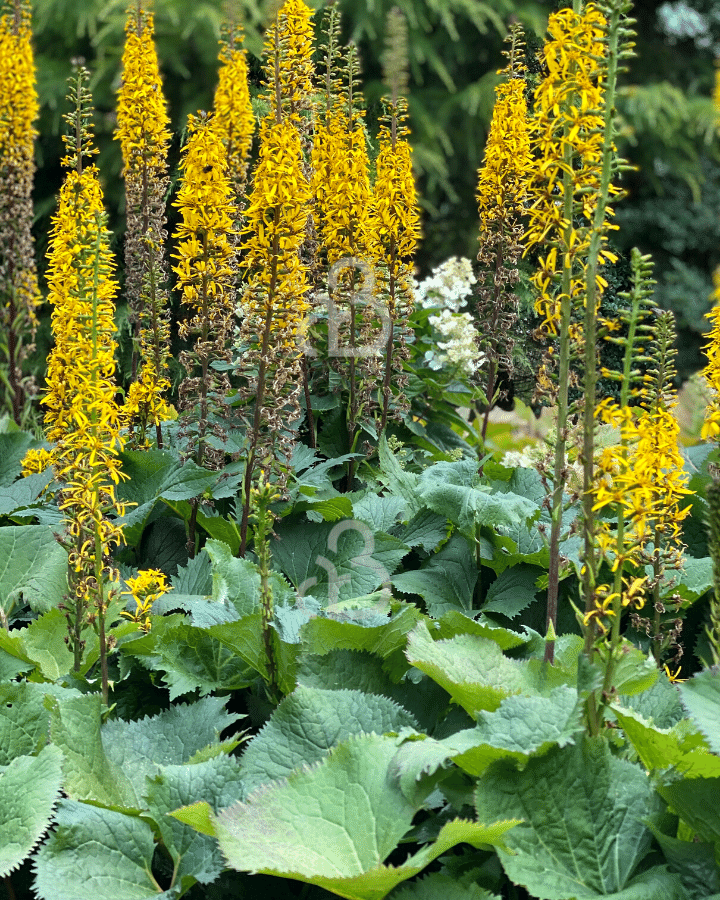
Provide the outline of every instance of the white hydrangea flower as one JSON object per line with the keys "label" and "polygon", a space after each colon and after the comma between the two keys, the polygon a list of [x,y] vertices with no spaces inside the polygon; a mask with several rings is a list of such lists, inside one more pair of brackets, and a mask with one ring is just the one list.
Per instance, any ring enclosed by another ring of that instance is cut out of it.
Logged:
{"label": "white hydrangea flower", "polygon": [[447,309],[458,312],[462,306],[466,306],[466,299],[472,292],[472,285],[476,283],[476,279],[473,273],[471,260],[464,258],[452,257],[434,269],[432,274],[422,282],[415,282],[415,297],[417,305],[427,308]]}
{"label": "white hydrangea flower", "polygon": [[477,336],[472,317],[469,313],[454,312],[446,308],[437,316],[429,316],[429,322],[444,339],[437,342],[437,347],[444,353],[428,352],[432,355],[428,362],[430,368],[437,369],[444,366],[451,366],[470,377],[474,375],[486,357],[478,351],[476,340]]}

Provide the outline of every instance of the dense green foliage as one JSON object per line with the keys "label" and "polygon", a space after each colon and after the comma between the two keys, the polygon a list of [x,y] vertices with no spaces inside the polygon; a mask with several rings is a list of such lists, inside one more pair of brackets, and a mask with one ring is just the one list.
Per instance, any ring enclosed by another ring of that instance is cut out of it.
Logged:
{"label": "dense green foliage", "polygon": [[[542,663],[543,581],[549,558],[537,526],[547,519],[540,476],[532,470],[487,463],[480,479],[472,458],[454,462],[381,443],[379,464],[361,468],[363,488],[347,495],[335,487],[344,460],[325,460],[300,446],[293,461],[289,503],[279,505],[270,576],[276,604],[271,649],[280,695],[270,702],[265,688],[271,663],[261,629],[261,572],[253,558],[237,559],[236,474],[180,465],[173,449],[124,453],[121,497],[137,504],[125,517],[124,577],[149,564],[171,573],[173,589],[154,605],[151,631],[118,617],[124,602],[112,604],[112,714],[103,716],[93,674],[98,638],[89,633],[83,670],[74,674],[58,603],[66,589],[64,552],[52,538],[59,511],[39,496],[47,476],[18,479],[20,460],[33,438],[10,427],[1,437],[0,601],[10,631],[0,630],[0,685],[2,873],[12,871],[29,855],[51,821],[53,828],[34,859],[34,888],[43,899],[68,900],[95,896],[216,898],[234,896],[383,898],[588,898],[705,900],[720,893],[720,870],[712,855],[720,845],[716,797],[720,777],[717,675],[707,669],[677,688],[639,647],[626,641],[612,696],[613,738],[585,736],[581,710],[601,675],[586,659],[570,605],[578,590],[579,540],[568,537],[555,666]],[[684,534],[691,549],[676,589],[683,600],[683,671],[689,675],[708,654],[702,601],[713,580],[698,507]],[[191,501],[200,491],[206,499],[198,518],[206,544],[201,554],[188,561],[185,535]],[[699,490],[707,479],[706,450],[688,462]],[[12,877],[18,898],[31,871],[27,865]],[[401,887],[429,866],[432,874]],[[309,884],[298,896],[295,879]]]}

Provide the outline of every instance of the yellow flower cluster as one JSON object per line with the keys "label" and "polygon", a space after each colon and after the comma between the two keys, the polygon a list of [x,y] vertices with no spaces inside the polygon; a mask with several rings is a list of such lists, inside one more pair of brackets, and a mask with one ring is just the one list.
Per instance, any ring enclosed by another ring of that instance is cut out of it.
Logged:
{"label": "yellow flower cluster", "polygon": [[[190,115],[188,125],[190,136],[181,165],[183,172],[183,181],[174,205],[180,210],[182,219],[173,236],[178,239],[177,266],[173,268],[177,275],[184,302],[200,314],[207,314],[212,308],[214,316],[227,321],[233,314],[232,297],[234,251],[230,241],[233,231],[232,191],[228,179],[225,149],[210,119],[199,119]],[[181,337],[187,337],[193,322],[183,322],[180,328]]]}
{"label": "yellow flower cluster", "polygon": [[317,219],[316,223],[327,251],[329,265],[346,255],[367,258],[372,244],[373,232],[371,219],[372,189],[370,184],[366,137],[361,122],[350,122],[345,114],[338,110],[328,116],[327,121],[316,123],[312,157],[313,179],[313,193],[316,199]]}
{"label": "yellow flower cluster", "polygon": [[213,126],[226,148],[230,180],[240,188],[244,185],[255,123],[248,87],[248,69],[245,51],[242,48],[242,32],[236,37],[232,36],[222,40],[219,56],[220,66],[214,101]]}
{"label": "yellow flower cluster", "polygon": [[[97,169],[91,165],[80,172],[76,167],[68,172],[60,192],[58,211],[53,220],[47,275],[55,345],[48,359],[47,394],[43,399],[47,438],[56,444],[48,458],[34,460],[38,467],[52,461],[57,476],[64,484],[59,503],[67,518],[69,539],[69,564],[76,601],[83,605],[93,599],[102,615],[101,573],[115,578],[107,563],[112,547],[123,542],[122,528],[107,515],[124,516],[124,505],[116,501],[115,490],[121,476],[118,454],[124,444],[119,433],[119,411],[115,401],[115,348],[114,299],[118,290]],[[78,637],[83,627],[82,616],[76,615],[75,629]],[[26,460],[26,468],[33,468],[33,459]]]}
{"label": "yellow flower cluster", "polygon": [[131,597],[135,602],[136,608],[134,612],[123,611],[121,615],[139,624],[145,633],[149,632],[151,628],[151,621],[150,616],[153,604],[162,596],[173,588],[167,584],[166,576],[162,571],[153,569],[140,570],[137,576],[126,579],[128,591],[124,591],[122,595]]}
{"label": "yellow flower cluster", "polygon": [[703,373],[710,387],[711,395],[705,414],[705,419],[701,434],[703,440],[720,440],[720,270],[716,270],[713,277],[714,281],[714,290],[713,297],[715,304],[711,312],[706,315],[711,324],[711,329],[707,335],[708,341],[704,348],[708,361]]}
{"label": "yellow flower cluster", "polygon": [[167,189],[167,154],[171,136],[153,36],[153,17],[139,3],[128,8],[122,82],[118,95],[118,127],[116,135],[121,145],[126,186],[127,229],[125,253],[126,271],[126,289],[135,327],[135,345],[133,359],[133,379],[127,394],[123,412],[124,421],[131,429],[135,423],[140,423],[141,439],[145,439],[145,428],[152,423],[157,429],[161,422],[173,418],[174,411],[163,398],[171,386],[167,375],[170,350],[170,331],[167,316],[167,293],[163,241],[165,237],[164,196]]}
{"label": "yellow flower cluster", "polygon": [[33,169],[34,140],[37,134],[34,123],[39,111],[34,62],[31,40],[31,19],[30,4],[21,3],[17,23],[13,14],[7,13],[0,18],[0,154],[5,164]]}
{"label": "yellow flower cluster", "polygon": [[[679,562],[682,545],[682,522],[690,513],[690,505],[682,506],[683,499],[693,493],[688,487],[681,454],[678,448],[679,425],[673,413],[674,403],[657,403],[648,408],[621,407],[607,398],[597,407],[597,419],[620,429],[620,443],[603,449],[598,460],[593,510],[597,512],[614,508],[623,519],[622,546],[618,546],[618,535],[610,521],[598,520],[597,543],[600,553],[607,559],[612,558],[611,569],[615,571],[626,566],[642,568],[647,561],[646,549],[649,544],[658,549],[661,545],[667,562]],[[641,608],[648,585],[647,578],[624,580],[627,586],[622,595],[622,604]],[[611,593],[609,586],[600,586],[598,596],[609,598]]]}
{"label": "yellow flower cluster", "polygon": [[246,264],[251,272],[251,279],[243,298],[245,316],[257,334],[264,334],[266,322],[270,323],[270,333],[278,337],[284,350],[298,352],[305,334],[307,313],[310,307],[306,297],[310,287],[307,276],[307,268],[300,260],[299,251],[304,241],[310,201],[310,188],[302,170],[301,138],[290,119],[274,123],[269,116],[261,124],[260,153],[252,190],[245,213],[247,239],[243,246]]}
{"label": "yellow flower cluster", "polygon": [[167,150],[171,137],[169,126],[170,122],[166,109],[153,35],[154,31],[154,22],[152,14],[143,11],[134,3],[128,10],[128,17],[125,29],[126,37],[122,60],[123,70],[121,87],[118,94],[117,111],[117,137],[120,141],[124,166],[123,174],[152,170],[164,174],[167,166]]}
{"label": "yellow flower cluster", "polygon": [[0,322],[2,355],[7,357],[2,379],[8,389],[11,411],[17,423],[24,425],[25,401],[35,390],[33,380],[23,376],[23,362],[33,350],[33,341],[38,322],[36,310],[42,301],[38,288],[33,241],[31,230],[33,218],[32,191],[35,168],[34,157],[35,122],[39,110],[31,38],[31,14],[29,2],[15,2],[15,13],[7,12],[0,18]]}
{"label": "yellow flower cluster", "polygon": [[264,45],[266,89],[266,98],[270,104],[273,120],[278,121],[286,115],[296,121],[300,120],[302,112],[311,106],[313,91],[313,35],[312,18],[315,12],[302,0],[285,0],[267,31]]}
{"label": "yellow flower cluster", "polygon": [[[376,243],[375,255],[387,268],[387,281],[396,285],[396,291],[402,294],[409,306],[412,302],[412,272],[413,260],[420,234],[420,222],[416,198],[416,190],[412,167],[412,149],[405,137],[393,137],[392,129],[384,124],[381,128],[379,138],[380,148],[376,163],[376,175],[371,223]],[[395,314],[397,292],[389,301],[389,309],[391,316]],[[398,133],[407,133],[407,129],[399,128]]]}
{"label": "yellow flower cluster", "polygon": [[534,165],[530,147],[530,136],[527,117],[527,105],[524,94],[525,82],[520,78],[511,78],[496,88],[496,100],[485,150],[484,164],[479,170],[477,197],[482,231],[490,230],[498,219],[514,218],[522,212],[527,194],[527,182]]}
{"label": "yellow flower cluster", "polygon": [[[580,268],[575,262],[588,256],[590,230],[576,225],[579,215],[589,222],[593,220],[601,176],[604,122],[602,112],[604,103],[602,82],[597,76],[597,59],[603,58],[606,49],[602,42],[607,21],[596,5],[588,3],[581,15],[568,8],[551,15],[548,26],[550,38],[543,49],[548,74],[536,90],[536,112],[533,122],[533,146],[539,159],[530,187],[531,202],[527,246],[549,245],[550,249],[539,260],[539,268],[533,280],[538,291],[536,309],[549,333],[556,334],[560,315],[561,296],[554,291],[561,272]],[[583,304],[585,279],[582,271],[573,271],[569,296],[574,306]],[[564,184],[565,174],[572,177],[571,209],[567,208]],[[614,261],[615,256],[601,249],[598,262]],[[597,275],[598,298],[607,285],[602,277]],[[610,187],[610,193],[617,193],[617,188]]]}
{"label": "yellow flower cluster", "polygon": [[37,135],[35,124],[39,110],[33,53],[31,43],[31,15],[29,3],[20,3],[18,20],[9,12],[0,17],[0,156],[4,165],[27,171],[31,182],[34,169],[34,140]]}
{"label": "yellow flower cluster", "polygon": [[106,227],[102,192],[96,166],[90,166],[81,171],[68,171],[60,193],[58,211],[54,218],[48,255],[49,259],[47,278],[55,344],[48,361],[48,391],[42,402],[47,408],[45,419],[48,439],[61,445],[61,455],[65,450],[65,442],[76,444],[79,453],[84,453],[82,441],[92,425],[101,444],[86,449],[89,457],[96,461],[103,445],[108,452],[107,473],[116,484],[117,461],[113,450],[121,445],[118,433],[118,410],[115,400],[115,348],[114,300],[119,287],[114,277],[115,264],[109,246],[110,235]]}

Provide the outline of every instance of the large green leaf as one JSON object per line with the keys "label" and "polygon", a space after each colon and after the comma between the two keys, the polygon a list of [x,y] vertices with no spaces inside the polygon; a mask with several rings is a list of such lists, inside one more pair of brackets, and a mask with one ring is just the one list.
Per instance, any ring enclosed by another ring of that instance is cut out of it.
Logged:
{"label": "large green leaf", "polygon": [[421,621],[408,637],[406,654],[410,663],[430,676],[448,692],[453,700],[473,716],[482,710],[496,710],[504,698],[512,694],[523,693],[537,693],[536,680],[527,663],[510,659],[504,655],[499,645],[489,638],[471,634],[459,634],[451,639],[434,641],[425,623]]}
{"label": "large green leaf", "polygon": [[[192,625],[201,628],[209,628],[214,625],[234,622],[253,613],[261,607],[261,586],[260,575],[257,565],[250,560],[235,557],[230,546],[224,542],[210,539],[200,555],[179,571],[178,577],[172,581],[175,590],[165,595],[153,607],[153,612],[166,612],[173,609],[183,609],[190,613]],[[279,573],[270,572],[270,581],[276,604],[287,602],[296,595]]]}
{"label": "large green leaf", "polygon": [[667,861],[680,876],[684,886],[689,895],[689,900],[706,900],[709,890],[716,894],[720,891],[720,867],[716,861],[714,844],[696,841],[682,841],[664,834],[658,829],[652,828],[653,833],[662,850]]}
{"label": "large green leaf", "polygon": [[425,602],[428,614],[436,618],[451,610],[458,610],[469,614],[472,609],[473,595],[479,572],[477,565],[466,539],[456,533],[437,553],[433,554],[421,569],[414,569],[392,577],[392,584],[399,592],[407,594],[418,594]]}
{"label": "large green leaf", "polygon": [[582,708],[575,690],[564,685],[552,691],[550,697],[513,695],[504,699],[496,711],[478,713],[478,727],[460,731],[440,741],[411,741],[404,744],[398,753],[395,763],[402,778],[415,774],[416,779],[428,769],[429,761],[433,756],[438,763],[447,758],[473,776],[479,776],[497,759],[511,759],[522,769],[531,757],[542,755],[555,746],[563,747],[574,742],[576,737],[582,730]]}
{"label": "large green leaf", "polygon": [[62,754],[56,746],[44,746],[38,756],[17,756],[0,776],[0,878],[5,876],[23,862],[45,831],[51,819],[54,806],[60,793],[62,779],[61,768]]}
{"label": "large green leaf", "polygon": [[488,826],[457,820],[445,824],[434,844],[427,845],[399,867],[384,866],[384,860],[394,850],[410,826],[417,807],[410,803],[388,775],[388,768],[396,751],[395,740],[375,735],[365,735],[338,746],[315,767],[291,774],[287,780],[260,788],[245,801],[210,817],[206,807],[197,805],[175,813],[176,817],[204,828],[211,826],[230,865],[237,870],[279,875],[318,885],[348,900],[381,900],[399,883],[419,873],[430,861],[460,842],[499,845],[515,821],[496,821]]}
{"label": "large green leaf", "polygon": [[177,704],[155,716],[128,722],[117,719],[101,724],[101,699],[99,695],[80,695],[73,697],[49,697],[46,702],[51,710],[51,738],[63,751],[64,789],[70,797],[125,809],[142,809],[147,777],[155,776],[161,766],[185,764],[202,756],[214,755],[232,750],[236,743],[220,742],[220,734],[236,723],[241,716],[225,712],[226,698],[204,698],[192,704]]}
{"label": "large green leaf", "polygon": [[[219,642],[225,654],[230,654],[230,663],[237,666],[238,675],[242,677],[244,671],[247,685],[254,680],[254,672],[259,674],[268,682],[270,677],[269,662],[262,632],[262,611],[258,611],[235,622],[213,626],[207,631],[211,640]],[[271,636],[276,672],[276,680],[281,693],[289,693],[295,685],[295,662],[299,648],[297,644],[281,640],[277,630],[272,630]],[[246,667],[243,671],[241,663]]]}
{"label": "large green leaf", "polygon": [[620,706],[633,709],[655,726],[662,729],[667,729],[677,724],[685,715],[681,702],[677,684],[672,684],[664,671],[659,671],[657,681],[648,689],[628,697],[620,696]]}
{"label": "large green leaf", "polygon": [[[69,672],[73,666],[74,658],[66,641],[67,633],[67,621],[63,613],[55,607],[39,617],[21,632],[21,643],[24,654],[35,663],[42,676],[50,681],[56,681]],[[81,671],[85,673],[97,657],[99,643],[95,630],[89,629],[84,633],[85,647]]]}
{"label": "large green leaf", "polygon": [[323,655],[305,654],[298,660],[297,681],[302,686],[331,690],[346,689],[362,691],[369,694],[380,694],[390,698],[414,715],[423,731],[430,731],[444,715],[448,704],[447,694],[440,686],[418,670],[412,671],[411,689],[406,681],[397,683],[390,678],[380,657],[372,653],[342,649],[331,651]]}
{"label": "large green leaf", "polygon": [[228,713],[225,708],[229,697],[205,697],[192,704],[179,703],[154,716],[128,722],[118,719],[110,720],[102,726],[101,734],[104,751],[112,767],[125,772],[132,772],[132,785],[137,804],[142,806],[141,799],[145,786],[144,777],[154,776],[161,766],[186,764],[207,747],[229,752],[236,744],[232,742],[220,744],[220,735],[240,720],[242,715]]}
{"label": "large green leaf", "polygon": [[51,527],[43,525],[28,525],[24,526],[6,526],[0,529],[0,606],[7,616],[20,597],[38,612],[43,612],[58,604],[67,591],[67,554],[57,542]]}
{"label": "large green leaf", "polygon": [[311,594],[320,600],[331,604],[370,594],[382,585],[387,583],[409,549],[397,539],[386,534],[372,532],[366,524],[357,520],[345,520],[336,524],[324,523],[313,525],[297,522],[277,527],[278,540],[273,542],[272,549],[274,565],[284,572],[301,595]]}
{"label": "large green leaf", "polygon": [[33,509],[27,509],[35,504],[43,491],[52,480],[52,470],[48,469],[43,473],[33,474],[25,477],[6,487],[0,486],[0,516],[11,516],[15,518],[23,514],[33,516]]}
{"label": "large green leaf", "polygon": [[[660,781],[657,786],[659,792],[669,805],[702,840],[716,844],[720,843],[720,807],[716,799],[720,796],[720,776],[712,777],[689,777],[678,780],[670,776],[667,783]],[[718,757],[711,757],[719,762]]]}
{"label": "large green leaf", "polygon": [[117,488],[118,498],[123,501],[137,505],[130,508],[122,521],[126,542],[131,546],[139,541],[145,527],[149,522],[154,509],[161,497],[171,501],[189,500],[211,489],[218,480],[218,474],[198,467],[191,459],[182,465],[177,457],[168,451],[158,450],[126,451],[120,455],[123,471],[130,477],[121,481]]}
{"label": "large green leaf", "polygon": [[22,461],[28,449],[37,444],[33,439],[32,435],[26,432],[19,431],[0,434],[0,487],[8,487],[21,475]]}
{"label": "large green leaf", "polygon": [[439,544],[447,538],[449,528],[447,518],[428,509],[424,509],[416,515],[412,519],[398,534],[401,541],[409,547],[420,547],[427,552],[433,552]]}
{"label": "large green leaf", "polygon": [[720,778],[720,758],[710,753],[703,737],[687,719],[668,729],[661,729],[651,724],[636,711],[613,706],[618,721],[642,762],[648,770],[657,771],[670,768],[690,778]]}
{"label": "large green leaf", "polygon": [[446,875],[439,873],[433,873],[393,892],[391,900],[501,900],[498,896],[487,891],[475,884],[465,885]]}
{"label": "large green leaf", "polygon": [[302,637],[310,653],[324,654],[334,650],[345,649],[372,652],[384,658],[406,645],[406,636],[416,625],[422,615],[414,604],[393,604],[391,615],[358,616],[355,620],[349,616],[343,619],[340,615],[334,618],[314,617],[302,629]]}
{"label": "large green leaf", "polygon": [[164,845],[173,860],[176,881],[183,890],[187,890],[196,882],[207,884],[215,880],[224,868],[224,860],[215,839],[201,833],[168,814],[177,809],[201,800],[208,802],[214,813],[236,802],[244,795],[237,759],[226,756],[219,756],[193,765],[163,765],[156,776],[149,780],[144,797],[149,813],[156,823]]}
{"label": "large green leaf", "polygon": [[418,496],[417,487],[419,479],[418,475],[404,470],[393,452],[389,449],[385,435],[383,433],[378,444],[378,450],[380,466],[382,473],[382,479],[394,495],[401,498],[405,505],[405,519],[412,519],[424,506]]}
{"label": "large green leaf", "polygon": [[44,704],[44,694],[42,685],[22,681],[0,685],[0,766],[8,765],[15,757],[32,754],[46,741],[49,734],[49,714]]}
{"label": "large green leaf", "polygon": [[522,563],[510,567],[500,574],[489,588],[483,609],[483,613],[499,613],[511,619],[515,617],[534,601],[537,591],[536,583],[539,576],[545,571],[539,567]]}
{"label": "large green leaf", "polygon": [[351,515],[357,520],[366,524],[373,533],[379,532],[388,533],[396,524],[399,516],[405,509],[405,501],[400,497],[390,495],[386,496],[379,496],[373,492],[368,492],[365,496],[353,502]]}
{"label": "large green leaf", "polygon": [[58,698],[50,696],[45,700],[51,715],[50,735],[52,742],[63,751],[63,787],[66,794],[73,799],[94,801],[109,806],[134,808],[138,806],[137,797],[131,778],[132,774],[112,763],[106,755],[101,733],[101,721],[102,701],[98,694]]}
{"label": "large green leaf", "polygon": [[713,585],[713,565],[711,557],[695,558],[686,554],[683,566],[678,575],[678,582],[673,589],[678,592],[683,599],[693,601],[707,592]]}
{"label": "large green leaf", "polygon": [[364,693],[358,690],[321,690],[300,686],[280,703],[269,721],[247,747],[242,758],[242,775],[248,790],[252,790],[260,785],[289,775],[292,770],[303,765],[311,765],[326,756],[332,747],[356,734],[373,732],[379,734],[404,728],[417,728],[417,723],[410,714],[387,697]]}
{"label": "large green leaf", "polygon": [[716,754],[720,754],[720,676],[717,671],[705,670],[698,673],[690,680],[679,685],[682,703],[697,728],[705,737],[711,750]]}
{"label": "large green leaf", "polygon": [[65,800],[60,803],[56,816],[56,826],[37,854],[35,890],[40,900],[97,900],[102,897],[117,900],[162,900],[163,894],[152,874],[152,860],[155,848],[152,829],[149,824],[137,817],[71,800]]}
{"label": "large green leaf", "polygon": [[248,686],[254,678],[245,658],[239,655],[236,647],[230,648],[225,638],[228,629],[232,629],[231,634],[241,636],[252,652],[256,672],[259,661],[265,658],[260,629],[260,612],[238,621],[214,626],[210,629],[196,628],[174,616],[157,619],[151,633],[122,643],[122,653],[139,657],[148,668],[164,673],[163,680],[170,690],[170,700],[199,689],[203,696],[219,689],[230,690]]}
{"label": "large green leaf", "polygon": [[522,773],[510,762],[496,763],[479,782],[476,791],[478,816],[481,820],[489,815],[522,818],[526,821],[507,836],[511,852],[497,850],[504,868],[512,882],[525,886],[531,895],[542,900],[568,900],[616,894],[626,888],[634,871],[650,848],[651,835],[646,824],[659,818],[662,807],[643,768],[613,757],[606,740],[588,739],[578,745],[555,749],[544,755],[530,760]]}
{"label": "large green leaf", "polygon": [[538,506],[528,498],[509,492],[499,493],[486,485],[477,484],[477,463],[470,458],[457,463],[438,463],[423,472],[418,485],[418,495],[425,505],[435,512],[445,515],[469,538],[474,539],[478,526],[510,525],[522,522],[538,512]]}
{"label": "large green leaf", "polygon": [[528,643],[529,639],[527,635],[522,635],[510,629],[499,626],[481,614],[472,619],[458,611],[449,611],[443,615],[439,622],[433,624],[435,636],[443,639],[450,638],[462,634],[476,635],[491,639],[495,643],[503,650],[520,647]]}

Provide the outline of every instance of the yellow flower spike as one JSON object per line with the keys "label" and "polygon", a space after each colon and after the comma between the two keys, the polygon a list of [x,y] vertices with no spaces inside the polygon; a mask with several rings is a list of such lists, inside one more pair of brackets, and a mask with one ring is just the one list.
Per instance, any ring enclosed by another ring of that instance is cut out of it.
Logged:
{"label": "yellow flower spike", "polygon": [[102,690],[105,703],[108,698],[107,642],[104,629],[107,603],[104,581],[114,579],[107,562],[114,547],[123,541],[122,528],[107,516],[122,517],[125,508],[115,500],[114,486],[122,477],[118,455],[124,444],[119,431],[120,417],[115,401],[115,299],[118,289],[97,168],[84,162],[95,154],[89,127],[90,99],[86,86],[89,73],[80,67],[69,91],[73,112],[65,117],[70,127],[65,139],[67,172],[60,193],[49,244],[47,276],[49,300],[53,308],[51,325],[55,343],[48,360],[47,390],[44,397],[46,437],[55,444],[51,454],[56,477],[65,482],[57,504],[64,513],[69,537],[71,599],[66,610],[76,671],[81,667],[84,643],[81,633],[90,622],[99,633]]}
{"label": "yellow flower spike", "polygon": [[277,122],[287,116],[299,126],[303,113],[311,108],[313,96],[313,42],[314,38],[312,22],[314,11],[302,0],[285,0],[267,31],[264,45],[266,98],[271,108],[271,117]]}
{"label": "yellow flower spike", "polygon": [[[205,438],[211,429],[218,438],[223,436],[222,422],[228,415],[224,400],[230,387],[227,375],[212,368],[212,362],[227,361],[234,324],[235,300],[235,243],[233,190],[229,181],[225,148],[209,118],[190,116],[188,122],[189,138],[181,165],[183,172],[182,182],[175,205],[180,211],[182,219],[173,236],[178,240],[175,271],[183,305],[191,314],[178,326],[181,338],[195,337],[194,349],[180,357],[188,375],[179,389],[187,457],[193,455],[199,465],[221,465],[224,458],[223,453],[212,448]],[[208,417],[216,417],[216,424],[211,426]]]}
{"label": "yellow flower spike", "polygon": [[[709,384],[711,396],[706,411],[701,436],[703,440],[715,440],[720,434],[720,270],[716,270],[713,275],[714,287],[712,298],[715,304],[710,312],[706,316],[712,325],[706,336],[708,341],[704,348],[708,361],[702,373]],[[720,100],[717,108],[720,112]]]}
{"label": "yellow flower spike", "polygon": [[388,41],[383,62],[384,78],[389,95],[384,98],[385,112],[381,119],[372,212],[372,227],[375,244],[373,255],[377,264],[376,286],[378,295],[387,308],[390,332],[385,349],[379,396],[382,412],[379,425],[381,430],[385,428],[390,414],[390,400],[394,393],[398,416],[406,402],[402,392],[402,360],[405,354],[405,338],[406,322],[414,306],[412,279],[415,252],[420,235],[420,221],[412,163],[412,149],[407,139],[407,102],[403,94],[407,87],[407,26],[400,9],[394,8],[389,12],[387,28]]}
{"label": "yellow flower spike", "polygon": [[249,157],[255,125],[248,84],[248,68],[246,54],[243,48],[243,34],[240,25],[226,26],[220,41],[218,83],[215,93],[213,109],[213,127],[226,149],[229,179],[234,188],[236,203],[240,204],[244,192]]}
{"label": "yellow flower spike", "polygon": [[121,146],[126,192],[127,228],[125,251],[126,271],[126,290],[134,331],[132,370],[133,379],[126,397],[122,418],[128,427],[140,426],[139,444],[147,447],[146,428],[155,425],[157,445],[162,446],[160,423],[174,417],[174,411],[163,398],[171,386],[167,376],[170,352],[166,263],[164,254],[165,226],[165,197],[169,183],[167,175],[167,154],[171,136],[153,36],[153,16],[140,2],[128,7],[121,88],[118,93],[118,126],[116,134]]}
{"label": "yellow flower spike", "polygon": [[33,218],[32,192],[35,168],[34,158],[35,122],[39,111],[35,69],[31,40],[31,4],[22,0],[2,3],[3,12],[0,22],[0,224],[0,266],[3,301],[0,305],[0,328],[8,337],[2,344],[2,381],[5,386],[4,405],[17,424],[23,426],[28,424],[32,415],[30,403],[36,389],[33,378],[24,371],[25,362],[34,349],[34,338],[38,323],[37,310],[42,301],[38,288],[34,247],[31,229]]}
{"label": "yellow flower spike", "polygon": [[246,331],[262,336],[267,321],[272,339],[271,353],[284,352],[296,357],[300,354],[310,305],[306,297],[310,289],[306,268],[300,260],[299,252],[305,238],[305,229],[309,213],[310,187],[302,172],[301,139],[291,121],[285,120],[278,123],[267,117],[261,124],[260,153],[252,190],[245,213],[246,224],[243,233],[248,237],[243,245],[246,263],[251,273],[249,284],[243,298]]}

